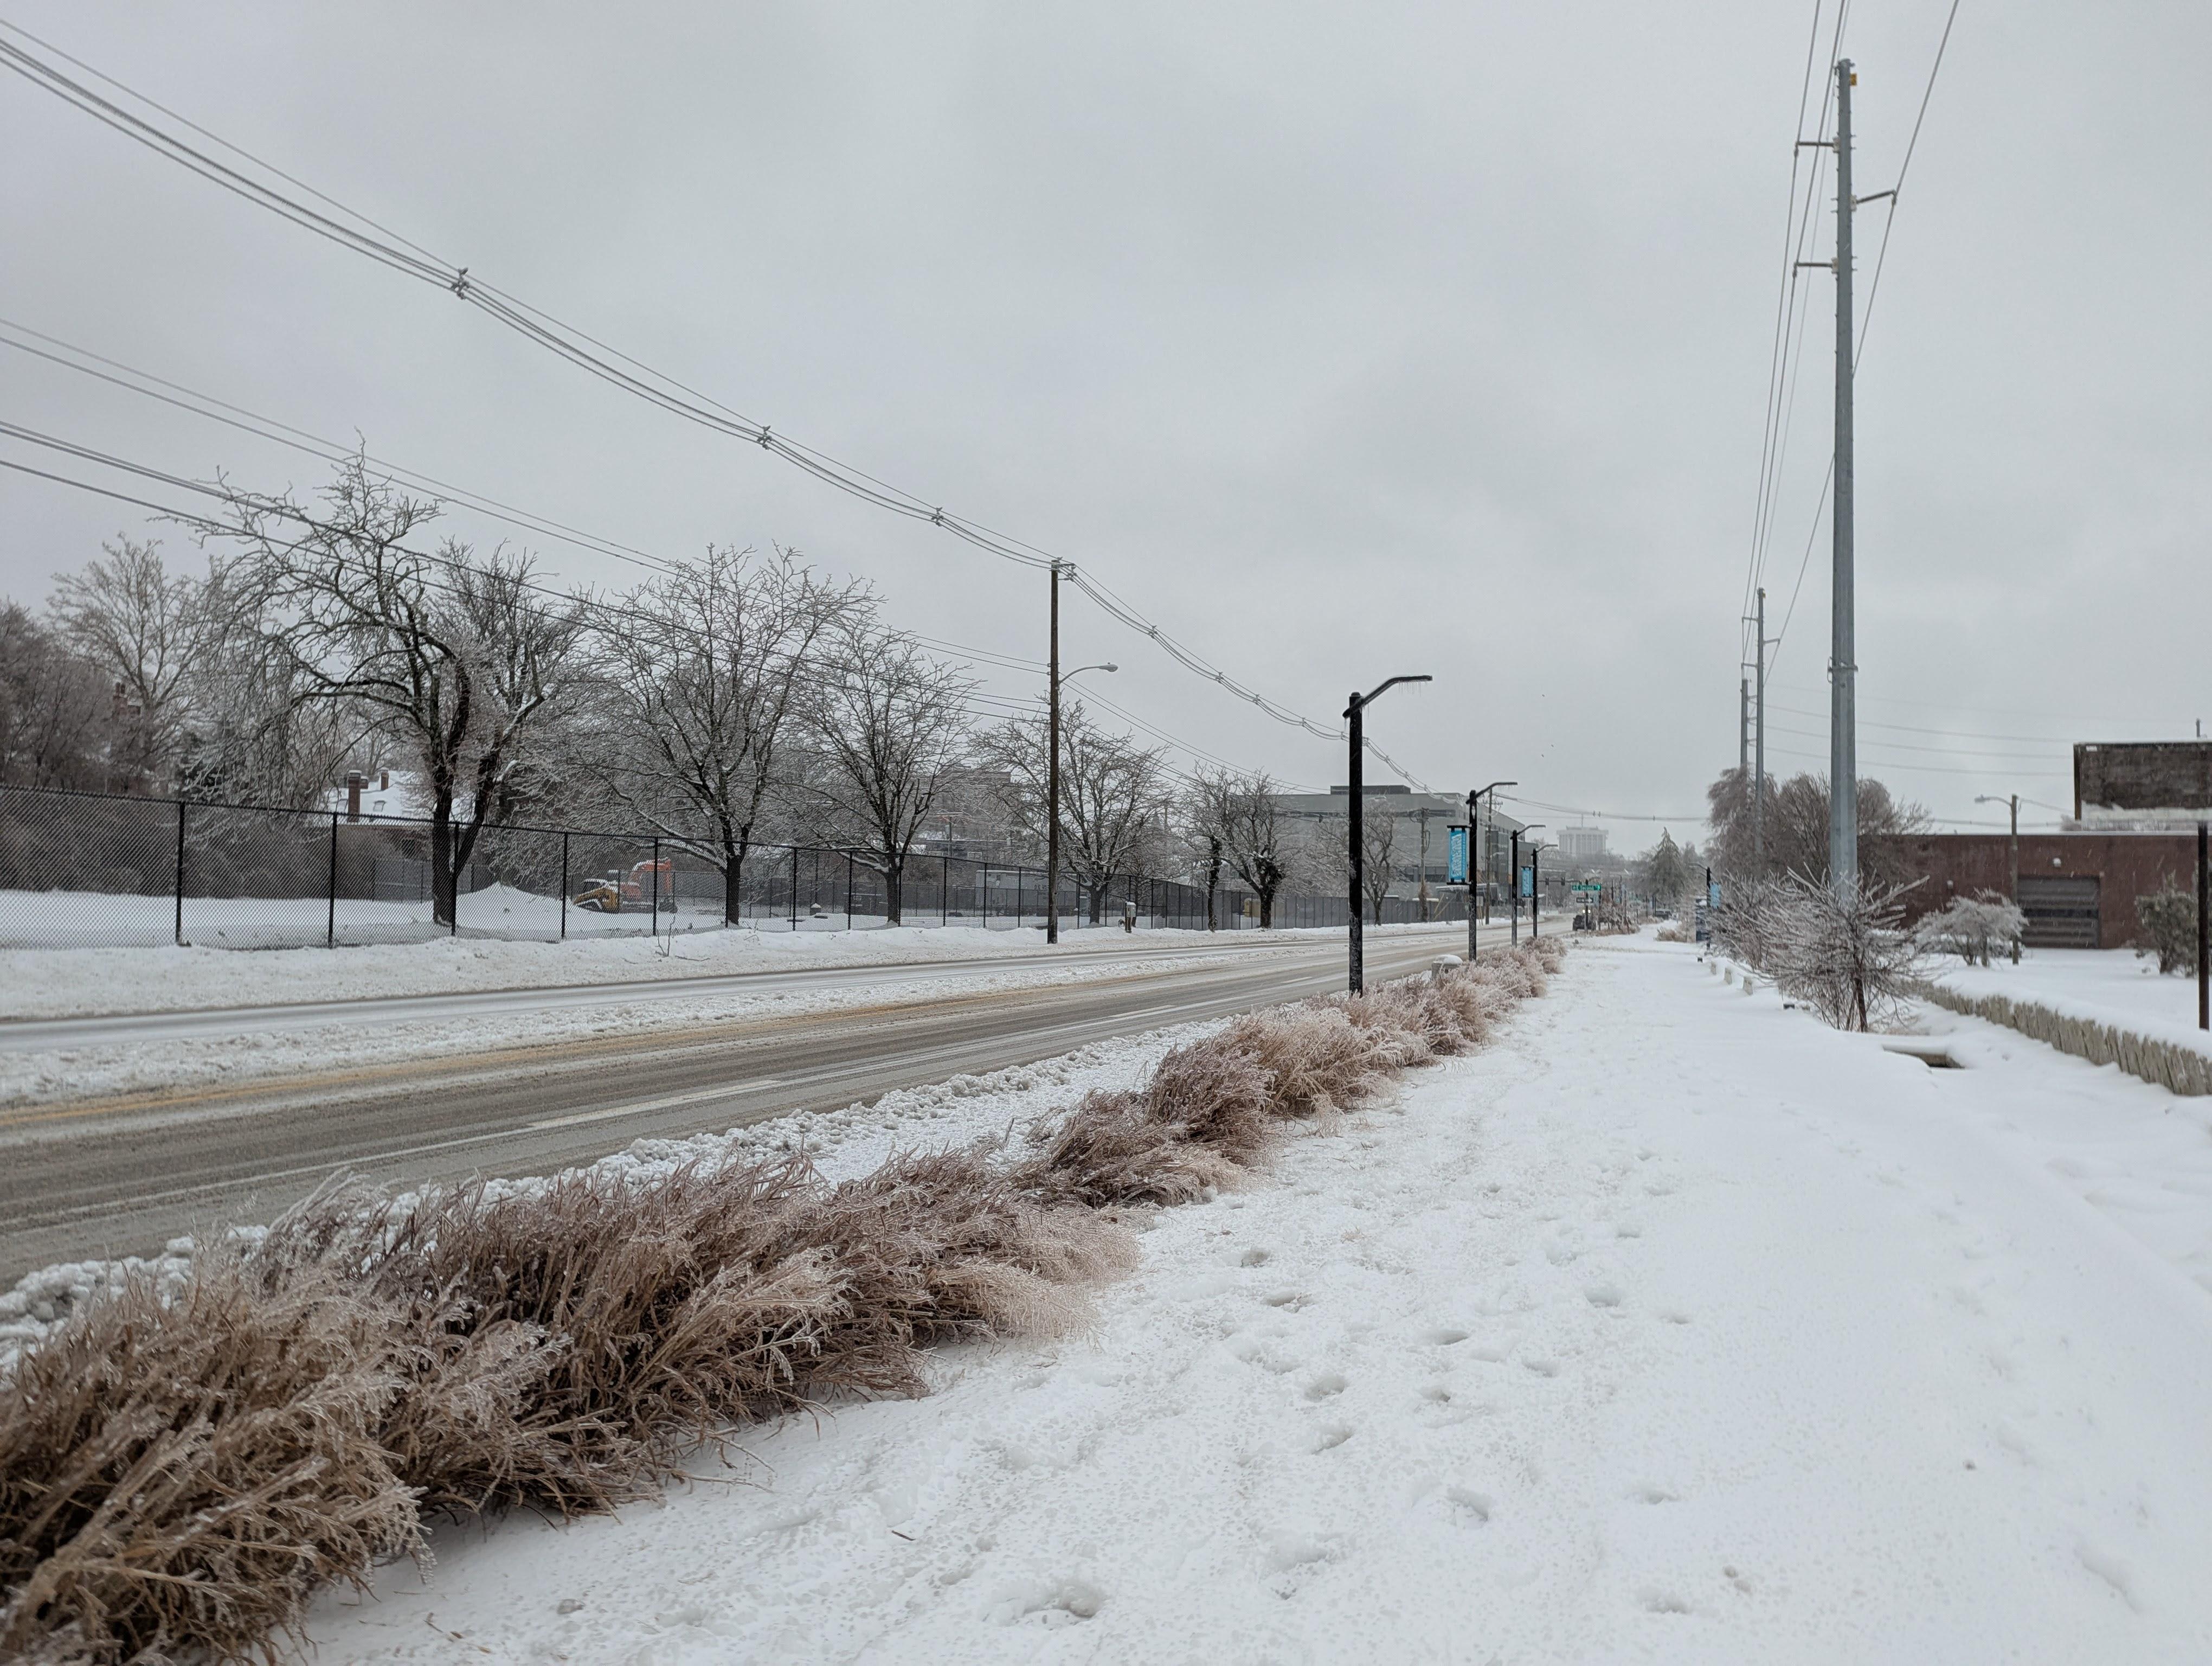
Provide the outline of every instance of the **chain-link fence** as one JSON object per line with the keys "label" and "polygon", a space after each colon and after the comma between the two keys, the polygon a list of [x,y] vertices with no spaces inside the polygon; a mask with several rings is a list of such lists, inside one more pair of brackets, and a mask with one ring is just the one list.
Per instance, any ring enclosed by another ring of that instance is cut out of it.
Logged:
{"label": "chain-link fence", "polygon": [[[716,859],[664,836],[488,824],[458,862],[429,821],[0,787],[0,948],[183,945],[246,948],[409,942],[449,935],[552,940],[583,936],[653,935],[737,927],[788,932],[951,926],[998,929],[1042,927],[1048,911],[1046,874],[1037,868],[918,850],[894,874],[878,854],[858,850],[763,844]],[[1057,890],[1061,930],[1190,930],[1346,926],[1345,897],[1279,894],[1267,910],[1249,891],[1118,873],[1098,882],[1064,875]],[[1424,917],[1419,899],[1392,897],[1383,903],[1383,923],[1408,923]],[[1465,920],[1462,890],[1430,898],[1427,918]],[[448,898],[438,880],[441,871],[453,874]]]}

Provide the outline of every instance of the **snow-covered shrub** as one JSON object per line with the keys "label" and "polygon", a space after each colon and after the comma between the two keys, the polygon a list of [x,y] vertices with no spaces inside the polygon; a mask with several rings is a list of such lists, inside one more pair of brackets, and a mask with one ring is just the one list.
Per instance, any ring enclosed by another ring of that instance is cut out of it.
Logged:
{"label": "snow-covered shrub", "polygon": [[1756,964],[1784,994],[1804,1001],[1836,1028],[1866,1031],[1889,1020],[1917,991],[1925,952],[1901,925],[1900,886],[1843,894],[1793,875],[1765,893],[1755,930],[1762,954]]}
{"label": "snow-covered shrub", "polygon": [[1956,897],[1942,910],[1922,917],[1912,932],[1917,945],[1930,954],[1958,954],[1968,965],[1990,965],[1992,949],[2008,953],[2016,963],[2019,958],[2027,918],[2016,903],[1997,893],[1984,891],[1972,898]]}
{"label": "snow-covered shrub", "polygon": [[275,1634],[297,1635],[310,1596],[331,1581],[360,1582],[373,1565],[417,1545],[417,1506],[380,1437],[383,1421],[403,1390],[390,1307],[338,1273],[324,1268],[272,1286],[234,1248],[203,1255],[191,1279],[167,1292],[146,1272],[87,1303],[58,1331],[26,1352],[0,1389],[0,1658],[156,1661],[197,1650],[240,1660]]}
{"label": "snow-covered shrub", "polygon": [[2156,954],[2160,974],[2178,972],[2193,976],[2197,970],[2197,902],[2194,889],[2179,889],[2169,883],[2154,893],[2137,897],[2135,905],[2148,942],[2137,947],[2138,956]]}

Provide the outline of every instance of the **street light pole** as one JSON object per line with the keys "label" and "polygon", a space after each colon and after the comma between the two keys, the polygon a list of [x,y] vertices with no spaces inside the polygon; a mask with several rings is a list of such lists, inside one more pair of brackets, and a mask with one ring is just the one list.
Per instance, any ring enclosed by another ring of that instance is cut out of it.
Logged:
{"label": "street light pole", "polygon": [[[1471,965],[1477,960],[1476,875],[1480,872],[1478,812],[1478,800],[1501,787],[1519,784],[1515,781],[1498,781],[1470,792],[1468,796],[1469,818],[1468,831],[1471,848],[1469,861],[1468,885],[1469,927],[1468,959]],[[1494,797],[1492,805],[1494,820]]]}
{"label": "street light pole", "polygon": [[[1523,833],[1531,833],[1546,824],[1530,824],[1514,830],[1510,836],[1511,848],[1511,872],[1510,878],[1512,942],[1517,945],[1518,935],[1520,854],[1520,842]],[[1532,908],[1532,938],[1534,933],[1534,916]]]}
{"label": "street light pole", "polygon": [[[2010,818],[2008,844],[2010,875],[2010,897],[2014,905],[2018,906],[2020,890],[2020,866],[2018,823],[2019,794],[2008,795],[1977,795],[1976,804],[2002,802],[2008,803]],[[2013,958],[2016,964],[2019,958],[2019,946],[2016,940],[2013,948]]]}
{"label": "street light pole", "polygon": [[1400,683],[1426,683],[1434,679],[1427,674],[1392,677],[1363,696],[1356,689],[1350,696],[1346,714],[1349,743],[1349,887],[1348,982],[1350,992],[1357,995],[1364,990],[1363,879],[1364,710],[1386,690]]}

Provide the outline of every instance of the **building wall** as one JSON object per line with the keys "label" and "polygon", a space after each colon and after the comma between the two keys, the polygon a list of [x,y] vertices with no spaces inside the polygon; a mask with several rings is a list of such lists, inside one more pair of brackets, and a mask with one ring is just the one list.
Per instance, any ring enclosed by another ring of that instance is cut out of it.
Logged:
{"label": "building wall", "polygon": [[2105,806],[2125,810],[2212,806],[2212,741],[2187,741],[2075,745],[2074,751],[2075,816],[2081,818],[2089,808]]}
{"label": "building wall", "polygon": [[[2131,946],[2141,934],[2135,900],[2170,883],[2182,889],[2193,888],[2196,853],[2194,834],[2059,832],[2021,835],[2019,843],[2022,878],[2097,879],[2099,885],[2099,948],[2118,949]],[[2006,897],[2014,893],[2008,835],[1998,833],[1913,836],[1887,841],[1901,853],[1906,872],[1922,879],[1903,898],[1908,921],[1942,909],[1953,897],[1989,891]]]}

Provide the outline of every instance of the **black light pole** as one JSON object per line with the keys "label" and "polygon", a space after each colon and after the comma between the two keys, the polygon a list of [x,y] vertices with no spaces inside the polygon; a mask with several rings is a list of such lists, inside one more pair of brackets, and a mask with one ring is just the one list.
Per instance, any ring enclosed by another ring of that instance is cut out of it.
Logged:
{"label": "black light pole", "polygon": [[[1523,833],[1529,832],[1546,824],[1531,824],[1515,830],[1510,836],[1511,851],[1509,880],[1512,942],[1517,945],[1518,934],[1520,853],[1520,841]],[[1532,935],[1534,922],[1532,916]]]}
{"label": "black light pole", "polygon": [[1393,677],[1363,696],[1356,690],[1351,694],[1346,711],[1349,741],[1349,844],[1350,903],[1348,985],[1351,994],[1361,994],[1364,988],[1363,887],[1363,793],[1364,709],[1382,693],[1400,683],[1425,683],[1434,679],[1426,674]]}
{"label": "black light pole", "polygon": [[1468,799],[1469,818],[1468,830],[1470,847],[1468,885],[1469,897],[1469,930],[1468,964],[1474,964],[1477,958],[1476,876],[1480,869],[1479,854],[1480,848],[1479,841],[1478,800],[1500,787],[1518,784],[1516,781],[1498,781],[1469,793]]}

